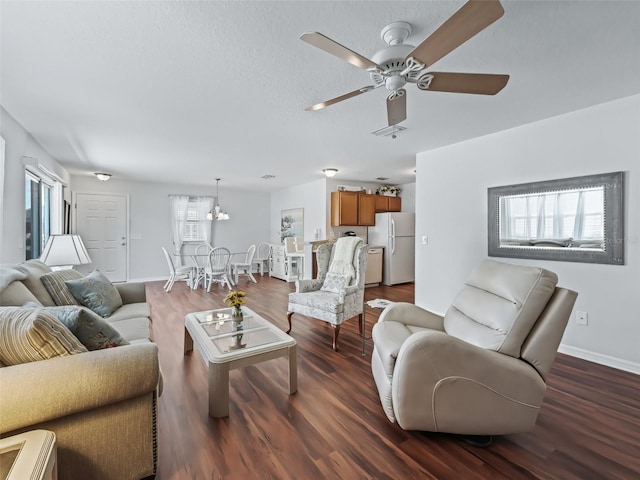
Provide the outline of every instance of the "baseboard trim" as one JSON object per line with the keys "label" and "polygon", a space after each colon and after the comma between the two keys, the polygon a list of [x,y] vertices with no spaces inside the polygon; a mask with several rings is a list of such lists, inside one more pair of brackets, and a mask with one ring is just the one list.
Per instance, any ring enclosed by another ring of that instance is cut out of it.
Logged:
{"label": "baseboard trim", "polygon": [[640,375],[640,364],[615,357],[593,352],[579,348],[566,345],[560,345],[558,351],[565,354],[614,368]]}

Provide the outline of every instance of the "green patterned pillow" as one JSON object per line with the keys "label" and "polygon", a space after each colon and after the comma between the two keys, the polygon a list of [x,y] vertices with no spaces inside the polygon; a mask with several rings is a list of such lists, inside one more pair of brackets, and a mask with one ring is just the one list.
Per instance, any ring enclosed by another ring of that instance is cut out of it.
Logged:
{"label": "green patterned pillow", "polygon": [[70,306],[46,307],[45,310],[51,313],[70,330],[81,343],[90,351],[130,344],[122,337],[119,332],[112,327],[107,321],[89,309],[79,306]]}
{"label": "green patterned pillow", "polygon": [[68,287],[65,283],[66,281],[75,280],[83,278],[82,274],[76,270],[70,269],[65,270],[60,270],[45,274],[39,278],[53,299],[56,305],[78,305],[79,303],[71,293]]}
{"label": "green patterned pillow", "polygon": [[88,351],[59,320],[41,307],[32,308],[16,307],[1,307],[0,312],[0,362],[5,365],[14,365],[86,352]]}
{"label": "green patterned pillow", "polygon": [[98,270],[94,270],[91,274],[77,280],[66,281],[65,283],[77,301],[102,317],[108,317],[123,304],[121,297],[118,291],[106,277]]}

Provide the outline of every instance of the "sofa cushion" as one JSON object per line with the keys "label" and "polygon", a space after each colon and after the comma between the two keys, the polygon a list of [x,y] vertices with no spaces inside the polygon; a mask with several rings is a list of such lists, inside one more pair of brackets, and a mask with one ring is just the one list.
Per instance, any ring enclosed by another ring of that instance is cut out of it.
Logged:
{"label": "sofa cushion", "polygon": [[5,365],[14,365],[85,352],[88,351],[61,322],[54,316],[40,307],[31,308],[19,307],[1,307],[0,312],[0,361]]}
{"label": "sofa cushion", "polygon": [[150,317],[151,313],[149,304],[145,302],[141,303],[124,304],[109,316],[109,322],[117,322],[123,320],[132,318],[145,317]]}
{"label": "sofa cushion", "polygon": [[60,270],[45,274],[40,277],[41,281],[52,298],[56,305],[78,305],[79,303],[71,293],[68,287],[65,283],[67,281],[80,279],[84,277],[81,273],[76,270],[70,269],[65,270]]}
{"label": "sofa cushion", "polygon": [[122,300],[118,291],[113,285],[101,272],[95,270],[85,277],[76,280],[72,280],[65,282],[72,294],[78,302],[105,318],[110,316],[115,310],[122,306]]}
{"label": "sofa cushion", "polygon": [[45,307],[45,310],[51,313],[66,326],[83,345],[90,351],[119,346],[126,345],[130,343],[106,320],[87,308],[73,305],[50,307]]}
{"label": "sofa cushion", "polygon": [[20,281],[13,281],[6,286],[0,293],[0,306],[21,306],[27,302],[32,302],[41,305],[41,304],[37,297]]}
{"label": "sofa cushion", "polygon": [[51,273],[52,269],[37,259],[32,259],[21,263],[20,266],[28,271],[28,277],[22,281],[25,285],[37,298],[40,303],[45,306],[53,306],[56,304],[40,280],[41,276],[48,273]]}
{"label": "sofa cushion", "polygon": [[137,340],[149,340],[151,336],[150,320],[146,317],[139,317],[137,318],[129,318],[118,321],[114,321],[110,317],[108,321],[114,329],[116,329],[124,338],[130,342]]}

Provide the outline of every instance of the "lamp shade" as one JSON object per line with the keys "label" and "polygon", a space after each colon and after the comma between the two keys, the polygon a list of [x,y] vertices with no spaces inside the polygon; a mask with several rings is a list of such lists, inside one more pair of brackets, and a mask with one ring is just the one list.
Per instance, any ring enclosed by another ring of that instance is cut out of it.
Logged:
{"label": "lamp shade", "polygon": [[59,235],[50,235],[48,239],[40,259],[45,264],[51,266],[70,266],[88,264],[92,262],[80,236],[71,234],[61,234]]}

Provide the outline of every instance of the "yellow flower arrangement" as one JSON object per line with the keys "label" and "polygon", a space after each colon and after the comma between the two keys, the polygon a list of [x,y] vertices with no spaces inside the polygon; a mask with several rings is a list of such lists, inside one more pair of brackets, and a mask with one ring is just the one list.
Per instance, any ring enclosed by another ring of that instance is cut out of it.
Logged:
{"label": "yellow flower arrangement", "polygon": [[232,290],[227,294],[223,300],[230,307],[234,307],[234,314],[241,317],[242,313],[241,306],[247,302],[245,300],[246,292],[239,290]]}

